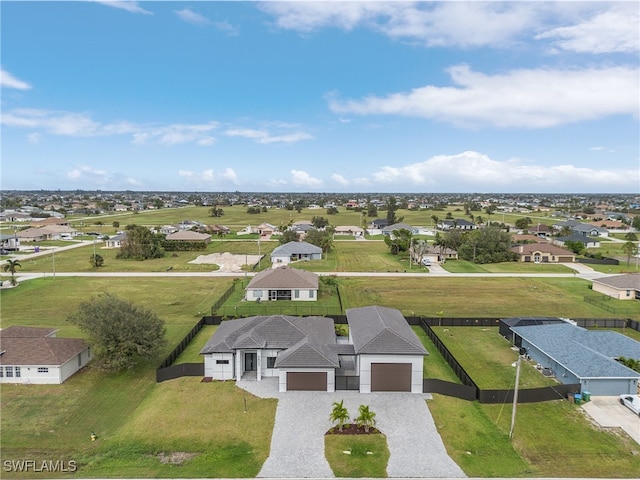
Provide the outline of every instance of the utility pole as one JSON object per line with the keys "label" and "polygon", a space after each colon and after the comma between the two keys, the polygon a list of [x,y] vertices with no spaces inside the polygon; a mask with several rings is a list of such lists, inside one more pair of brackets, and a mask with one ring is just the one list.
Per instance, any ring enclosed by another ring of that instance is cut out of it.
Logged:
{"label": "utility pole", "polygon": [[519,380],[521,363],[521,357],[519,354],[516,366],[516,376],[514,394],[512,410],[512,414],[511,423],[509,434],[509,438],[512,439],[515,424],[517,403],[518,397]]}

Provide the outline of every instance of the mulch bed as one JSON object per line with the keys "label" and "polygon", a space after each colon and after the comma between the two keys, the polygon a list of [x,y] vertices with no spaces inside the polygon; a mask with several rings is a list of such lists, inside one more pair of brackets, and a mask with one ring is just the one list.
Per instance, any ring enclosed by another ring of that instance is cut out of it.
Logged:
{"label": "mulch bed", "polygon": [[327,431],[325,435],[363,435],[376,434],[381,433],[377,428],[373,427],[369,427],[369,431],[366,433],[364,426],[360,427],[355,424],[345,424],[341,432],[337,426],[331,428]]}

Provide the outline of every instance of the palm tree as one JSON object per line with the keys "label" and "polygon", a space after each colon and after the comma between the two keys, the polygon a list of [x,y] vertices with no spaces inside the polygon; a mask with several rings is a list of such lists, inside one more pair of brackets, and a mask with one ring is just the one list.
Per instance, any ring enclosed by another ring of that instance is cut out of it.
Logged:
{"label": "palm tree", "polygon": [[333,402],[333,409],[330,415],[330,420],[335,423],[337,422],[339,431],[342,431],[345,423],[349,418],[349,414],[347,408],[343,404],[344,399],[339,402]]}
{"label": "palm tree", "polygon": [[431,218],[434,222],[434,227],[435,225],[437,229],[437,226],[439,218],[437,215],[433,214],[432,216],[431,214]]}
{"label": "palm tree", "polygon": [[3,267],[3,269],[6,273],[8,270],[11,274],[11,283],[12,285],[16,285],[17,283],[15,278],[16,268],[21,267],[21,263],[17,260],[13,260],[9,259],[10,260],[7,260]]}
{"label": "palm tree", "polygon": [[359,427],[364,425],[365,432],[369,433],[369,428],[375,426],[376,422],[375,418],[376,414],[368,408],[370,407],[366,405],[359,405],[359,416],[355,419],[356,423]]}
{"label": "palm tree", "polygon": [[627,265],[629,265],[631,256],[634,256],[638,254],[638,245],[630,241],[629,241],[624,244],[623,244],[621,248],[622,252],[626,254],[627,256]]}

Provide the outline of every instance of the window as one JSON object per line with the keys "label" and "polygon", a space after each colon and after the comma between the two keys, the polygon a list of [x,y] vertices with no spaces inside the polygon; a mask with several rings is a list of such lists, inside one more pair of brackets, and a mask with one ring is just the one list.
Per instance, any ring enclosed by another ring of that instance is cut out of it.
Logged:
{"label": "window", "polygon": [[275,365],[276,357],[267,357],[267,368],[275,368]]}
{"label": "window", "polygon": [[298,289],[294,290],[294,294],[295,298],[299,298],[300,296],[300,290],[296,290]]}
{"label": "window", "polygon": [[629,297],[631,296],[631,292],[630,290],[626,290],[626,296]]}
{"label": "window", "polygon": [[253,296],[254,298],[258,298],[262,297],[262,290],[253,290]]}
{"label": "window", "polygon": [[0,378],[4,377],[4,370],[1,366],[0,369]]}
{"label": "window", "polygon": [[13,377],[13,367],[11,366],[7,366],[5,367],[6,371],[6,377]]}
{"label": "window", "polygon": [[313,290],[309,290],[309,298],[314,298],[315,296],[315,291]]}
{"label": "window", "polygon": [[48,373],[48,367],[38,367],[38,373]]}
{"label": "window", "polygon": [[21,377],[21,370],[20,366],[16,366],[15,369],[15,377],[17,378]]}
{"label": "window", "polygon": [[229,364],[229,360],[216,360],[216,364],[221,365],[227,365]]}

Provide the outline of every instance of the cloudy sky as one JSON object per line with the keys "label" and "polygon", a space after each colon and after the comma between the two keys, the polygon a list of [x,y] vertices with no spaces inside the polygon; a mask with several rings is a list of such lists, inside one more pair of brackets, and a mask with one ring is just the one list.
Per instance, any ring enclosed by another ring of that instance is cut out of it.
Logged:
{"label": "cloudy sky", "polygon": [[639,2],[348,2],[103,1],[75,2],[1,2],[1,57],[2,189],[64,189],[295,192],[588,192],[640,193],[640,32]]}

